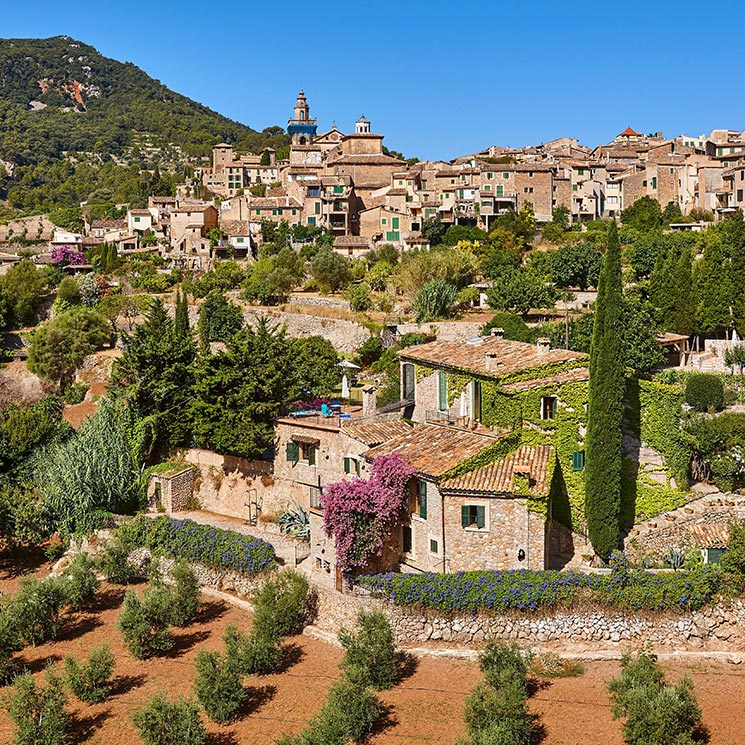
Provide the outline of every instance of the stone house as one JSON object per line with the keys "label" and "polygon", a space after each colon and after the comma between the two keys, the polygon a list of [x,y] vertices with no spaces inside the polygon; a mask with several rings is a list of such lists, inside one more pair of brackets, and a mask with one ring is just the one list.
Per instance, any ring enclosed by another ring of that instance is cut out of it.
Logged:
{"label": "stone house", "polygon": [[165,463],[155,469],[149,476],[146,489],[148,509],[152,511],[162,511],[170,514],[187,510],[192,499],[195,477],[195,470],[191,465],[173,464]]}

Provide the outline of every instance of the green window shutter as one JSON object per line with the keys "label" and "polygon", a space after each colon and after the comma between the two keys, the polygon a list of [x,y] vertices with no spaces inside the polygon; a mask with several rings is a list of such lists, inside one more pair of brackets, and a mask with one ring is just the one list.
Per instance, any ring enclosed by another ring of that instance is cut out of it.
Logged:
{"label": "green window shutter", "polygon": [[498,184],[496,188],[496,195],[500,197],[504,195],[504,188],[502,184]]}
{"label": "green window shutter", "polygon": [[419,512],[419,516],[424,519],[428,518],[427,517],[427,482],[420,480],[418,482]]}
{"label": "green window shutter", "polygon": [[351,459],[348,457],[344,457],[343,462],[344,473],[348,475],[351,471]]}
{"label": "green window shutter", "polygon": [[582,471],[584,467],[585,457],[584,451],[574,451],[572,455],[572,471]]}
{"label": "green window shutter", "polygon": [[396,217],[392,218],[392,226],[393,230],[398,230],[399,226],[400,218]]}
{"label": "green window shutter", "polygon": [[315,465],[316,461],[316,445],[311,445],[307,447],[308,465]]}
{"label": "green window shutter", "polygon": [[287,461],[290,462],[297,463],[299,459],[299,447],[297,443],[291,441],[286,444],[286,451]]}
{"label": "green window shutter", "polygon": [[445,371],[440,370],[438,373],[438,406],[440,411],[446,411],[448,408],[447,385],[447,377]]}
{"label": "green window shutter", "polygon": [[476,521],[478,528],[485,528],[485,506],[477,506],[476,509],[477,520]]}
{"label": "green window shutter", "polygon": [[469,527],[470,523],[470,511],[468,505],[461,506],[461,524],[463,528]]}

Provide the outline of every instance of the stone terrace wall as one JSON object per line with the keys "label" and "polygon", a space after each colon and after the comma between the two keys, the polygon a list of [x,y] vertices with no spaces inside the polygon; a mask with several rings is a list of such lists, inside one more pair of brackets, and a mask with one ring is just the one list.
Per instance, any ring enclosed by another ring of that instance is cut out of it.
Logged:
{"label": "stone terrace wall", "polygon": [[331,590],[319,589],[319,613],[315,625],[334,634],[343,626],[351,627],[360,608],[381,610],[390,620],[396,642],[400,644],[447,643],[451,645],[477,645],[487,638],[509,639],[548,650],[577,653],[611,649],[620,651],[650,643],[656,651],[713,651],[724,652],[741,651],[745,642],[745,603],[741,600],[729,601],[691,613],[638,614],[602,609],[587,608],[530,613],[470,614],[447,616],[434,612],[398,607],[380,600],[353,595],[342,595]]}

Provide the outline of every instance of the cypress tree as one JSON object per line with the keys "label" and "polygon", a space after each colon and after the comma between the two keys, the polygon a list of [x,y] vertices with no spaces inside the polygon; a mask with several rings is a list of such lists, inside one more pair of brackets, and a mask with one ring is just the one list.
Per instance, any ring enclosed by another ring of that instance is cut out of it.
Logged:
{"label": "cypress tree", "polygon": [[590,373],[586,445],[587,461],[585,472],[585,513],[590,541],[598,556],[606,560],[612,551],[618,547],[620,534],[619,519],[621,500],[622,432],[624,407],[625,371],[622,348],[622,295],[620,245],[616,223],[611,223],[599,284],[590,354]]}
{"label": "cypress tree", "polygon": [[674,278],[674,322],[672,328],[676,333],[690,335],[694,333],[695,327],[695,298],[692,279],[692,266],[693,262],[691,250],[686,247],[681,253],[675,267]]}
{"label": "cypress tree", "polygon": [[184,338],[188,336],[190,331],[187,298],[186,293],[181,294],[180,290],[177,290],[175,309],[174,331],[177,336]]}

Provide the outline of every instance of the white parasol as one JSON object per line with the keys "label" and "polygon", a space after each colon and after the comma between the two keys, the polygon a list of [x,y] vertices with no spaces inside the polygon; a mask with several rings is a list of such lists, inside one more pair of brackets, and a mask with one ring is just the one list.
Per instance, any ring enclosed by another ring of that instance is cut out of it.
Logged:
{"label": "white parasol", "polygon": [[349,384],[345,373],[342,377],[341,388],[341,398],[348,399],[350,395]]}
{"label": "white parasol", "polygon": [[337,366],[338,366],[345,369],[362,369],[357,365],[347,360],[343,360],[343,361],[337,364]]}
{"label": "white parasol", "polygon": [[467,398],[464,390],[460,395],[460,409],[459,414],[462,418],[467,416]]}

